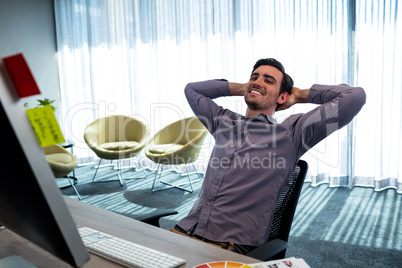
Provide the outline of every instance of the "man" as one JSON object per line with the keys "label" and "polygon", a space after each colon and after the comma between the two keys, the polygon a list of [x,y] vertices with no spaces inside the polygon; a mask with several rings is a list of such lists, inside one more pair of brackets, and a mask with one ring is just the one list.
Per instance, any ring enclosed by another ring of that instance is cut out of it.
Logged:
{"label": "man", "polygon": [[[293,86],[293,80],[286,74],[282,64],[274,59],[261,59],[255,64],[248,83],[244,84],[228,82],[224,80],[214,80],[187,84],[185,93],[192,110],[208,129],[215,139],[215,145],[209,162],[200,194],[189,214],[178,223],[172,231],[240,252],[244,254],[267,241],[269,234],[277,198],[299,159],[306,151],[333,132],[349,123],[365,103],[365,93],[362,88],[340,85],[336,86],[314,85],[309,89],[302,90]],[[224,96],[243,96],[248,108],[244,116],[218,106],[212,99]],[[279,124],[272,116],[276,110],[284,110],[297,103],[313,103],[321,105],[306,114],[292,115]]]}

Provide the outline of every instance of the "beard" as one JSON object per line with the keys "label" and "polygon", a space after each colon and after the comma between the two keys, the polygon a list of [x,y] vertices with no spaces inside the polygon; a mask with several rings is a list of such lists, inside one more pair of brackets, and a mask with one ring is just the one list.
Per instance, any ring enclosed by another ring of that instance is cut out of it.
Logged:
{"label": "beard", "polygon": [[259,111],[265,111],[273,108],[277,105],[276,100],[277,99],[269,98],[271,99],[266,99],[260,100],[262,99],[256,99],[252,97],[248,97],[246,94],[244,97],[244,99],[247,105],[250,110]]}
{"label": "beard", "polygon": [[258,110],[260,107],[261,106],[260,103],[254,100],[250,100],[246,95],[245,98],[244,97],[246,103],[249,108],[250,109],[254,110]]}

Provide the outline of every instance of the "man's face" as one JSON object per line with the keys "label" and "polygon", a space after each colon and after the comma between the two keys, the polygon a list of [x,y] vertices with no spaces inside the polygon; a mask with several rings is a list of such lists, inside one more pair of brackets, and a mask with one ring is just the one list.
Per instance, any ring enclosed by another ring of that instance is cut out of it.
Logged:
{"label": "man's face", "polygon": [[249,82],[247,83],[245,100],[250,110],[265,111],[272,111],[266,113],[272,114],[276,108],[279,96],[280,88],[281,83],[283,78],[283,74],[276,68],[272,66],[267,65],[263,65],[259,67],[251,74]]}

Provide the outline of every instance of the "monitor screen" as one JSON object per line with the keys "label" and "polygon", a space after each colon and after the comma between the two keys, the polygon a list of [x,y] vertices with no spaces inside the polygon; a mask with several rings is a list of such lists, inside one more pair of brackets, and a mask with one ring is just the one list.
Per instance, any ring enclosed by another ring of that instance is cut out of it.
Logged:
{"label": "monitor screen", "polygon": [[24,100],[20,100],[4,65],[0,60],[0,112],[2,151],[1,164],[0,199],[0,224],[35,244],[74,267],[80,267],[89,260],[89,255],[79,235],[75,224],[58,187],[53,174],[30,124],[24,106]]}

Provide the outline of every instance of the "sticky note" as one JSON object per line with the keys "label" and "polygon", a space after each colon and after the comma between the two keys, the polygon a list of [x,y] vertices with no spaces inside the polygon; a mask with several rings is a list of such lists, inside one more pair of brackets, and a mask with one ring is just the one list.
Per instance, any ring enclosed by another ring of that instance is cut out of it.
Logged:
{"label": "sticky note", "polygon": [[19,96],[21,98],[30,96],[40,94],[40,91],[34,78],[29,67],[22,54],[18,54],[16,55],[3,58],[3,61],[16,89]]}
{"label": "sticky note", "polygon": [[26,110],[29,120],[33,128],[41,146],[43,147],[65,142],[65,140],[59,126],[54,114],[52,107],[49,104],[44,106]]}

